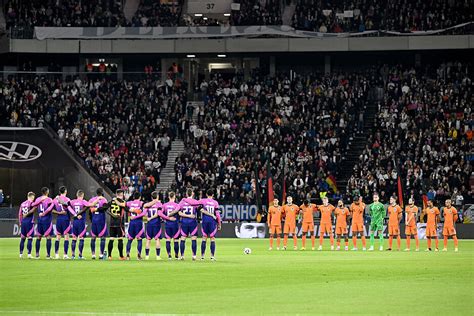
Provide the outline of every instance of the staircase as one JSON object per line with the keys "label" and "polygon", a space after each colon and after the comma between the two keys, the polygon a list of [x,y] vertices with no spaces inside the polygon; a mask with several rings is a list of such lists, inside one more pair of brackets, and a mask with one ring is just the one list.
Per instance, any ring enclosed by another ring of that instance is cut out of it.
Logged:
{"label": "staircase", "polygon": [[125,5],[124,3],[123,11],[125,18],[129,21],[131,21],[132,18],[135,14],[139,6],[140,2],[139,0],[125,0]]}
{"label": "staircase", "polygon": [[297,5],[292,2],[291,4],[285,6],[282,15],[282,19],[283,25],[290,25],[290,27],[292,23],[292,19]]}
{"label": "staircase", "polygon": [[367,143],[369,136],[373,133],[373,129],[378,109],[376,104],[371,102],[371,103],[367,105],[364,115],[364,126],[362,134],[358,134],[352,138],[349,142],[349,147],[343,158],[342,162],[340,164],[337,176],[337,188],[342,192],[346,191],[347,183],[352,174],[354,166],[355,166]]}
{"label": "staircase", "polygon": [[192,117],[192,121],[196,122],[197,120],[198,114],[199,110],[198,112],[199,107],[204,105],[204,102],[202,101],[188,101],[187,105],[190,106],[192,106],[194,109]]}
{"label": "staircase", "polygon": [[160,176],[160,182],[157,186],[157,190],[168,190],[175,181],[175,171],[174,169],[176,158],[180,156],[184,152],[185,146],[183,141],[177,139],[171,143],[171,148],[168,154],[168,157],[165,168],[162,169]]}

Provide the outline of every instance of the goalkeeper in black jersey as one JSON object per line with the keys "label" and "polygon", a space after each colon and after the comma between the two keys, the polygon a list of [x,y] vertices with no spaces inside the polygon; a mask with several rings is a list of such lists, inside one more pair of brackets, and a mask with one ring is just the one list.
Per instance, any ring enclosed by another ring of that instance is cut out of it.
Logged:
{"label": "goalkeeper in black jersey", "polygon": [[109,234],[108,251],[109,256],[108,259],[112,261],[112,252],[115,238],[119,239],[118,240],[118,248],[119,252],[120,260],[125,260],[123,253],[123,238],[125,235],[124,227],[125,219],[125,207],[118,205],[125,202],[124,197],[124,191],[120,189],[116,190],[116,196],[109,203],[108,211],[107,212],[110,216]]}

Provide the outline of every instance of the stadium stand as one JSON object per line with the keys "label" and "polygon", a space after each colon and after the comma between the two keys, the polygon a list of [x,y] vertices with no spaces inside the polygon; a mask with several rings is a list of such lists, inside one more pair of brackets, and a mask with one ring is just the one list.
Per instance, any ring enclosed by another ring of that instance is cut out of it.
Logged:
{"label": "stadium stand", "polygon": [[[238,76],[228,79],[217,76],[200,85],[205,87],[205,100],[203,108],[198,109],[198,120],[190,128],[187,142],[192,149],[181,157],[176,163],[177,188],[184,191],[189,185],[205,190],[208,186],[217,188],[218,198],[222,200],[255,202],[255,167],[264,193],[266,184],[266,167],[263,162],[267,159],[272,160],[272,173],[276,179],[283,179],[283,172],[288,180],[288,192],[300,200],[308,195],[316,196],[316,192],[327,192],[332,191],[326,181],[327,176],[336,174],[341,155],[348,147],[349,138],[358,131],[355,128],[355,119],[364,109],[368,99],[370,83],[369,79],[373,70],[360,73],[335,73],[328,75],[314,73],[306,76],[300,76],[290,79],[284,76],[268,77],[253,75],[254,79],[247,81]],[[282,181],[276,181],[275,190],[279,195],[282,191]],[[333,192],[336,196],[340,192]]]}
{"label": "stadium stand", "polygon": [[428,1],[404,1],[400,0],[390,1],[339,1],[298,0],[292,25],[297,29],[326,33],[357,32],[363,32],[367,30],[378,30],[376,29],[404,32],[422,31],[442,29],[450,27],[466,22],[473,22],[472,4],[467,1],[434,0]]}
{"label": "stadium stand", "polygon": [[175,2],[146,0],[141,0],[137,11],[132,19],[130,26],[138,27],[143,26],[147,26],[151,27],[158,26],[177,26],[180,18],[183,4],[184,1],[180,0]]}
{"label": "stadium stand", "polygon": [[233,11],[231,17],[231,25],[282,25],[281,14],[281,7],[280,5],[281,1],[275,0],[268,0],[264,1],[254,0],[240,0],[240,11]]}
{"label": "stadium stand", "polygon": [[[109,27],[128,26],[138,27],[143,26],[174,26],[183,25],[187,26],[248,25],[283,25],[282,14],[286,2],[275,0],[247,0],[233,1],[240,4],[240,10],[232,10],[229,18],[190,17],[182,13],[185,0],[163,1],[141,0],[137,10],[131,19],[127,20],[124,15],[121,1],[107,0],[94,1],[86,0],[80,1],[76,0],[62,1],[58,7],[54,1],[37,1],[9,0],[5,2],[4,9],[7,28],[15,27],[26,28],[37,26],[78,27],[99,26]],[[361,32],[372,30],[386,30],[406,33],[411,32],[443,29],[474,20],[471,1],[436,0],[409,2],[399,0],[393,1],[338,1],[297,0],[292,25],[296,29],[326,33]],[[467,29],[461,28],[455,32],[464,33],[472,31],[472,26]]]}
{"label": "stadium stand", "polygon": [[[472,169],[468,156],[472,149],[472,111],[468,104],[472,102],[471,64],[451,62],[430,67],[386,66],[369,68],[362,72],[334,72],[330,74],[312,73],[291,78],[282,75],[264,76],[257,71],[247,81],[240,75],[229,77],[217,75],[199,85],[205,103],[194,110],[187,106],[186,84],[178,85],[169,79],[165,86],[152,79],[132,82],[94,79],[65,82],[40,78],[3,80],[0,99],[6,111],[3,121],[10,126],[40,126],[46,123],[52,126],[66,142],[111,189],[124,188],[131,192],[136,189],[149,194],[160,181],[160,170],[165,166],[171,141],[183,137],[188,150],[175,161],[176,184],[172,187],[183,194],[187,186],[204,191],[208,188],[217,188],[217,199],[255,203],[256,184],[265,196],[267,172],[272,172],[275,193],[281,196],[285,179],[286,192],[301,200],[308,196],[319,197],[321,192],[334,199],[360,194],[367,199],[373,190],[380,191],[383,198],[397,193],[397,174],[401,175],[406,196],[414,196],[418,202],[425,193],[441,199],[452,195],[454,200],[471,200],[473,193],[469,182]],[[373,93],[381,90],[383,99],[377,107]],[[337,178],[338,187],[329,185],[331,176]],[[267,170],[266,159],[271,160],[271,168]],[[371,108],[376,110],[373,116],[368,115]],[[148,117],[143,123],[138,117]]]}
{"label": "stadium stand", "polygon": [[427,66],[420,69],[400,65],[392,68],[382,67],[385,88],[384,99],[380,104],[375,127],[349,181],[347,191],[355,193],[361,191],[362,196],[368,197],[370,192],[378,191],[385,197],[397,194],[397,180],[399,173],[404,181],[403,185],[406,197],[413,196],[419,203],[426,192],[429,198],[435,198],[441,202],[450,197],[458,204],[462,204],[464,199],[472,201],[473,193],[470,178],[473,170],[468,156],[472,151],[474,114],[470,105],[473,101],[472,86],[472,65],[459,62],[449,62],[434,66]]}
{"label": "stadium stand", "polygon": [[160,178],[160,171],[165,164],[172,140],[179,136],[178,124],[183,120],[186,101],[185,88],[169,80],[165,86],[154,80],[129,82],[123,81],[75,79],[71,82],[52,80],[37,77],[32,79],[16,78],[1,81],[0,103],[6,111],[2,113],[2,125],[21,127],[50,125],[67,144],[75,151],[111,190],[122,188],[130,192],[138,188],[146,196],[150,195]]}
{"label": "stadium stand", "polygon": [[24,1],[8,0],[5,4],[4,9],[7,26],[8,29],[14,26],[21,27],[46,26],[66,27],[89,26],[101,26],[108,27],[125,26],[127,23],[124,17],[122,7],[120,1],[108,0],[90,1],[92,0],[76,0],[60,1],[58,6],[56,1],[48,1],[32,0]]}

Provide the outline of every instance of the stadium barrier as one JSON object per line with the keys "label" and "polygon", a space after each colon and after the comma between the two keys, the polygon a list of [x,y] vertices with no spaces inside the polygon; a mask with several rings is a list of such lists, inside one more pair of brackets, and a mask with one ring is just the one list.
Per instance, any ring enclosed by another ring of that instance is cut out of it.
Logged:
{"label": "stadium barrier", "polygon": [[[268,238],[268,229],[266,223],[248,222],[240,222],[238,223],[223,223],[221,231],[218,231],[216,237],[221,238],[242,238],[246,239],[257,238]],[[13,219],[0,219],[0,238],[11,237],[20,237],[20,228],[17,220]],[[474,239],[474,224],[456,224],[456,229],[458,238],[463,239]],[[426,224],[422,223],[418,223],[418,235],[420,239],[425,239],[425,230]],[[297,225],[296,232],[299,238],[302,236],[301,225]],[[442,239],[442,224],[438,224],[438,236]],[[319,233],[319,224],[315,224],[314,230],[317,236]],[[87,236],[90,236],[90,223],[88,219],[87,228]],[[404,224],[400,224],[402,237],[405,237],[404,230]],[[388,230],[385,224],[383,234],[387,237]],[[368,235],[369,229],[369,225],[365,226],[366,235]],[[198,228],[199,236],[201,236],[201,228],[199,223]],[[333,224],[333,232],[335,228]],[[55,225],[53,224],[54,228],[55,231]],[[350,230],[349,233],[351,235]]]}
{"label": "stadium barrier", "polygon": [[[326,33],[307,31],[301,31],[285,25],[279,26],[268,25],[248,26],[191,26],[169,27],[70,27],[66,28],[62,27],[35,27],[33,33],[30,29],[28,34],[34,36],[37,40],[54,39],[160,39],[206,38],[215,38],[251,36],[279,36],[297,38],[321,38],[367,36],[413,36],[442,34],[448,31],[471,26],[472,21],[446,28],[426,31],[401,32],[382,30],[371,30],[362,32]],[[12,32],[12,38],[18,35],[15,28]]]}

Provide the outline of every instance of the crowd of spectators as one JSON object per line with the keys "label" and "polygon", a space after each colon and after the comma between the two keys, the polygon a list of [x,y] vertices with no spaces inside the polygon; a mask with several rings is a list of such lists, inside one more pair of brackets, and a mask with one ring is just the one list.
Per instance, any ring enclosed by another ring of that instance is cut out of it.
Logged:
{"label": "crowd of spectators", "polygon": [[233,10],[231,14],[230,25],[282,25],[282,19],[281,14],[282,8],[279,0],[240,0],[240,10]]}
{"label": "crowd of spectators", "polygon": [[177,189],[184,190],[189,187],[205,190],[210,187],[216,189],[218,199],[237,203],[256,203],[256,184],[261,191],[262,196],[266,196],[267,186],[267,161],[269,161],[276,194],[282,197],[283,179],[287,179],[286,190],[299,201],[308,196],[314,197],[326,194],[336,197],[341,194],[332,190],[326,180],[329,175],[335,175],[343,152],[348,148],[349,137],[355,132],[355,124],[358,113],[364,110],[368,97],[372,70],[361,73],[313,74],[291,78],[284,76],[271,77],[254,74],[250,80],[244,80],[238,75],[228,80],[216,74],[209,82],[203,82],[200,86],[205,96],[204,106],[197,109],[197,120],[190,127],[187,140],[189,150],[179,157],[175,165]]}
{"label": "crowd of spectators", "polygon": [[473,193],[470,178],[473,172],[472,165],[474,114],[472,110],[473,99],[472,74],[472,64],[449,62],[434,67],[408,68],[401,66],[390,68],[386,67],[382,68],[385,90],[384,101],[379,104],[379,112],[375,123],[374,132],[368,140],[368,144],[361,156],[348,185],[348,192],[359,192],[364,196],[369,196],[371,192],[379,191],[383,198],[397,193],[397,180],[400,175],[405,198],[412,197],[420,203],[424,194],[429,198],[443,201],[447,198],[452,198],[456,207],[472,200]]}
{"label": "crowd of spectators", "polygon": [[140,0],[140,4],[134,16],[133,16],[129,26],[136,27],[153,27],[160,26],[164,27],[177,26],[181,17],[183,1],[182,0],[174,2],[150,0]]}
{"label": "crowd of spectators", "polygon": [[281,1],[277,0],[239,0],[241,1],[233,1],[240,4],[240,10],[232,10],[228,18],[223,16],[220,18],[204,16],[198,17],[187,15],[183,15],[179,25],[186,26],[227,26],[231,25],[235,26],[254,25],[283,25],[281,13],[282,11]]}
{"label": "crowd of spectators", "polygon": [[[162,82],[150,78],[131,82],[107,79],[76,79],[71,82],[40,77],[24,78],[13,77],[0,82],[1,125],[18,126],[42,126],[47,122],[59,135],[111,189],[126,188],[128,193],[139,189],[147,197],[159,181],[161,168],[165,165],[172,140],[178,137],[185,141],[187,151],[175,161],[176,183],[173,188],[182,194],[188,187],[203,191],[209,188],[215,188],[218,200],[233,203],[257,203],[256,191],[260,191],[263,204],[267,193],[267,171],[271,172],[277,196],[282,196],[284,178],[286,192],[300,201],[307,197],[350,198],[358,193],[370,201],[372,192],[377,191],[385,202],[392,194],[398,194],[397,181],[400,175],[406,199],[411,196],[420,204],[423,195],[440,200],[451,197],[456,205],[472,201],[473,192],[471,186],[474,113],[472,113],[472,64],[450,62],[439,65],[415,67],[399,66],[370,67],[362,71],[334,72],[330,74],[312,73],[290,77],[279,75],[271,77],[256,71],[245,81],[240,73],[233,76],[213,75],[209,81],[202,81],[197,88],[203,96],[204,105],[194,109],[186,103],[187,90],[179,75]],[[349,149],[349,140],[362,128],[360,122],[373,90],[383,90],[373,131],[346,187],[333,188],[327,181],[328,176],[337,176],[342,158]]]}
{"label": "crowd of spectators", "polygon": [[[89,0],[46,1],[34,0],[6,0],[4,7],[5,17],[7,28],[14,26],[29,28],[36,26],[84,27],[93,26],[113,27],[124,26],[140,27],[145,26],[168,26],[189,25],[193,26],[242,25],[282,25],[283,6],[292,1],[268,0],[238,0],[233,2],[240,4],[240,10],[231,10],[228,18],[217,19],[213,17],[195,17],[182,14],[184,0],[169,1],[161,0],[141,0],[136,12],[130,20],[125,19],[123,12],[122,1],[112,0],[93,1]],[[291,24],[296,29],[326,33],[361,32],[368,30],[385,30],[401,32],[421,31],[442,29],[474,20],[472,2],[468,0],[419,0],[415,1],[393,0],[365,0],[295,0],[296,7]],[[466,32],[465,28],[460,31]]]}
{"label": "crowd of spectators", "polygon": [[474,20],[472,2],[468,0],[455,1],[451,0],[419,0],[415,1],[393,0],[387,0],[377,1],[373,0],[361,1],[355,0],[351,1],[339,0],[298,0],[292,24],[297,29],[326,33],[361,32],[368,30],[385,30],[401,32],[436,30],[446,28]]}
{"label": "crowd of spectators", "polygon": [[105,80],[82,80],[78,78],[71,82],[36,77],[31,79],[14,78],[0,81],[0,106],[3,110],[0,116],[3,125],[19,127],[41,127],[46,123],[56,130],[60,138],[80,156],[91,170],[113,190],[120,188],[126,189],[127,195],[137,189],[147,197],[151,194],[159,180],[161,170],[165,165],[172,140],[179,136],[186,124],[186,118],[183,114],[186,109],[186,92],[184,86],[170,80],[165,82],[146,80],[132,82]]}
{"label": "crowd of spectators", "polygon": [[69,0],[65,1],[41,0],[7,0],[4,7],[4,12],[7,29],[14,26],[28,28],[36,26],[63,27],[93,27],[98,26],[107,27],[126,26],[127,22],[123,14],[122,2],[115,0],[99,0],[95,1],[89,0]]}

